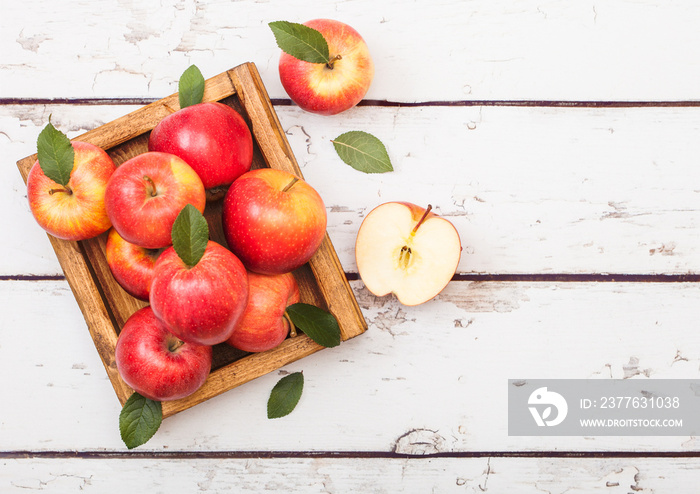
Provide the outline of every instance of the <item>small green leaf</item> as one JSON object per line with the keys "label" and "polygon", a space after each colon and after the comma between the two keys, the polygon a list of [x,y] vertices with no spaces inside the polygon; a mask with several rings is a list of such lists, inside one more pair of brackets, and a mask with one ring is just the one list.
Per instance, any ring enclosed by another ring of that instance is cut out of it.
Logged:
{"label": "small green leaf", "polygon": [[367,173],[382,173],[394,171],[385,147],[381,141],[371,134],[361,131],[349,131],[332,140],[334,146],[337,153],[345,163],[358,170]]}
{"label": "small green leaf", "polygon": [[327,42],[321,33],[314,29],[298,23],[293,23],[285,21],[275,21],[268,24],[274,35],[279,48],[288,54],[300,60],[313,63],[326,63],[330,62],[329,49]]}
{"label": "small green leaf", "polygon": [[209,232],[207,222],[201,212],[191,204],[187,204],[178,215],[173,225],[171,235],[173,246],[180,259],[191,268],[196,265],[204,254],[208,241]]}
{"label": "small green leaf", "polygon": [[287,415],[293,411],[299,401],[302,394],[304,383],[304,378],[302,372],[296,372],[286,376],[279,380],[272,390],[267,405],[267,415],[268,419],[280,418]]}
{"label": "small green leaf", "polygon": [[183,108],[197,104],[202,102],[204,91],[205,81],[201,72],[195,65],[192,65],[184,71],[180,79],[178,88],[179,92],[179,102],[180,108]]}
{"label": "small green leaf", "polygon": [[119,426],[121,438],[129,450],[146,443],[156,432],[160,426],[162,421],[162,406],[160,402],[146,398],[135,392],[129,398],[124,405],[120,413],[119,420]]}
{"label": "small green leaf", "polygon": [[315,342],[325,347],[334,347],[340,344],[340,329],[336,318],[330,313],[310,304],[300,303],[296,303],[287,307],[286,311],[295,326],[300,329]]}
{"label": "small green leaf", "polygon": [[37,140],[38,161],[43,173],[49,178],[60,185],[67,186],[70,179],[70,175],[74,165],[75,153],[70,141],[68,137],[52,125],[49,118],[49,122],[40,133]]}

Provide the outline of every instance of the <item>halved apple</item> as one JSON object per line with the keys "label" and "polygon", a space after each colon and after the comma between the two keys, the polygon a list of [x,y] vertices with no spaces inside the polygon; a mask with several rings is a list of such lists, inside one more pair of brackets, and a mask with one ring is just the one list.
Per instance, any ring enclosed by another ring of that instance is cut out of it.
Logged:
{"label": "halved apple", "polygon": [[461,241],[457,231],[451,222],[431,212],[431,206],[425,209],[409,202],[387,202],[376,207],[366,216],[359,229],[355,246],[356,260],[360,277],[369,291],[379,297],[393,292],[401,303],[408,306],[418,305],[436,297],[449,282],[456,271],[461,255]]}

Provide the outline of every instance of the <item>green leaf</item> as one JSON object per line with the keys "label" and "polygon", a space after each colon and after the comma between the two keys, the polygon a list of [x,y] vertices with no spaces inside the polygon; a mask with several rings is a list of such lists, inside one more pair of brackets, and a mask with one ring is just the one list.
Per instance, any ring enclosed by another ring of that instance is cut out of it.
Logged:
{"label": "green leaf", "polygon": [[129,398],[124,405],[120,413],[119,420],[119,426],[121,438],[127,447],[131,449],[146,443],[156,432],[160,426],[162,421],[162,406],[160,402],[146,398],[135,392]]}
{"label": "green leaf", "polygon": [[371,134],[361,131],[349,131],[332,140],[334,146],[337,153],[345,163],[358,170],[367,173],[382,173],[394,171],[385,147],[381,141]]}
{"label": "green leaf", "polygon": [[328,44],[323,36],[319,31],[301,24],[284,21],[275,21],[268,24],[274,34],[278,47],[288,54],[300,60],[313,63],[328,63],[330,60]]}
{"label": "green leaf", "polygon": [[41,168],[45,175],[52,180],[60,185],[67,186],[70,179],[70,175],[74,165],[75,153],[70,141],[68,137],[52,125],[49,118],[49,122],[40,133],[37,140],[38,161]]}
{"label": "green leaf", "polygon": [[340,329],[336,318],[330,313],[310,304],[300,303],[296,303],[287,307],[286,311],[295,326],[300,329],[315,342],[325,347],[334,347],[340,344]]}
{"label": "green leaf", "polygon": [[191,204],[187,204],[178,215],[172,227],[171,236],[174,249],[182,261],[190,267],[193,267],[199,262],[205,251],[208,241],[209,232],[207,222],[201,212]]}
{"label": "green leaf", "polygon": [[178,88],[179,92],[179,102],[180,108],[183,108],[197,104],[202,102],[204,91],[205,81],[201,72],[195,65],[192,65],[184,71],[180,79]]}
{"label": "green leaf", "polygon": [[304,383],[304,378],[302,372],[295,372],[284,377],[273,387],[267,405],[267,415],[268,419],[280,418],[287,415],[293,411],[299,401],[302,394]]}

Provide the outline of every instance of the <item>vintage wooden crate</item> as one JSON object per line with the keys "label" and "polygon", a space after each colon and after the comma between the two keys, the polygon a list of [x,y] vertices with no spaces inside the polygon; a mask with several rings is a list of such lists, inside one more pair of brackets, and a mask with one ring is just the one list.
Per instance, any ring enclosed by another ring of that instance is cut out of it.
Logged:
{"label": "vintage wooden crate", "polygon": [[[130,296],[115,281],[106,262],[105,252],[106,238],[106,233],[98,238],[77,242],[67,242],[48,235],[63,271],[83,314],[92,338],[121,404],[134,392],[123,381],[117,372],[114,351],[120,329],[133,312],[147,304]],[[206,80],[204,101],[220,101],[236,109],[246,120],[254,136],[253,168],[268,167],[281,169],[302,175],[255,65],[246,63]],[[163,403],[163,416],[167,417],[324,348],[301,333],[293,338],[288,338],[278,347],[267,352],[252,354],[238,351],[225,344],[215,345],[212,372],[203,386],[195,393],[184,399]],[[330,311],[338,320],[343,341],[363,333],[367,326],[327,233],[324,242],[310,261],[294,273],[299,284],[302,301]],[[118,165],[130,158],[146,151],[149,133],[161,119],[179,108],[178,95],[173,94],[75,138],[92,143],[105,149]],[[225,245],[221,222],[222,193],[209,197],[205,211],[212,239]],[[36,154],[20,160],[17,164],[25,183],[30,169],[36,160]]]}

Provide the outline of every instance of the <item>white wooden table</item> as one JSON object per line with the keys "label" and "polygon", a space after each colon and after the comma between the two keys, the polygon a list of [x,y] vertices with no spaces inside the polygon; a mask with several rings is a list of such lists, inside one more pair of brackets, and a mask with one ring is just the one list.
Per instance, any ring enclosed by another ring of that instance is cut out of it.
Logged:
{"label": "white wooden table", "polygon": [[[516,378],[647,379],[700,377],[700,4],[694,1],[556,2],[481,0],[283,2],[179,0],[93,1],[3,0],[0,11],[0,147],[3,158],[0,215],[4,232],[0,254],[0,492],[224,492],[606,492],[696,492],[700,474],[700,441],[694,437],[514,437],[507,430],[507,380]],[[120,407],[45,233],[32,220],[16,161],[35,152],[36,138],[48,119],[73,137],[176,91],[178,76],[194,62],[208,78],[246,61],[256,63],[307,180],[319,190],[328,207],[330,235],[368,323],[367,333],[283,368],[286,372],[303,370],[307,384],[297,409],[285,419],[267,420],[264,404],[280,373],[272,373],[165,420],[149,443],[129,453],[120,440],[117,423]],[[414,309],[368,294],[358,276],[352,248],[360,222],[373,207],[391,199],[432,205],[457,226],[465,247],[457,276],[439,297]],[[361,106],[334,117],[311,116],[290,103],[277,78],[278,49],[266,23],[277,19],[300,22],[319,17],[335,18],[354,26],[368,41],[376,66],[375,81]],[[329,141],[346,130],[366,130],[386,143],[395,172],[368,176],[344,165]]]}

